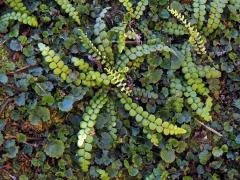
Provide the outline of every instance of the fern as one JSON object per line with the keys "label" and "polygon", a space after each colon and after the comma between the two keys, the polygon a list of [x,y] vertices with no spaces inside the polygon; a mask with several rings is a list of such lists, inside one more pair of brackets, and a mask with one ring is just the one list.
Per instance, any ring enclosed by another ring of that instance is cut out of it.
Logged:
{"label": "fern", "polygon": [[83,120],[80,124],[81,129],[78,133],[78,145],[79,149],[77,153],[78,153],[79,157],[79,162],[83,172],[87,172],[91,161],[90,161],[92,157],[91,152],[93,148],[93,136],[92,138],[94,131],[94,126],[96,123],[97,116],[104,105],[108,100],[107,94],[107,90],[99,90],[91,100],[84,114],[83,115]]}
{"label": "fern", "polygon": [[143,11],[145,10],[147,5],[148,5],[148,0],[141,0],[139,1],[135,10],[136,11],[134,11],[132,3],[128,0],[119,0],[119,2],[121,2],[128,12],[131,18],[138,19],[143,15]]}
{"label": "fern", "polygon": [[117,62],[117,67],[121,68],[126,66],[129,61],[133,61],[145,55],[149,55],[151,53],[159,51],[165,51],[175,53],[172,49],[167,46],[161,44],[153,45],[146,45],[146,44],[144,45],[137,46],[135,47],[130,49],[126,49],[124,53],[119,57],[120,61]]}
{"label": "fern", "polygon": [[107,62],[107,57],[101,53],[101,52],[92,42],[87,36],[81,29],[79,29],[80,35],[80,39],[83,44],[83,45],[88,51],[92,56],[94,58],[101,62],[101,64],[106,64],[107,67],[111,66],[110,65],[108,61]]}
{"label": "fern", "polygon": [[38,26],[38,22],[35,16],[28,15],[27,13],[16,12],[12,12],[10,13],[4,14],[0,19],[0,23],[1,23],[6,27],[8,26],[10,21],[14,21],[16,20],[22,23],[33,27],[37,27]]}
{"label": "fern", "polygon": [[6,0],[6,1],[10,7],[14,9],[15,11],[24,13],[28,13],[27,9],[23,3],[22,0]]}
{"label": "fern", "polygon": [[125,110],[129,111],[130,116],[135,117],[137,122],[141,126],[151,133],[162,133],[165,135],[175,135],[182,134],[186,133],[186,130],[183,129],[178,127],[177,126],[167,122],[164,122],[161,118],[157,118],[153,115],[148,113],[148,112],[143,110],[143,108],[135,103],[133,103],[132,99],[125,94],[122,94],[118,93],[118,97],[121,98],[120,102],[124,105]]}
{"label": "fern", "polygon": [[78,24],[80,25],[80,19],[78,15],[78,12],[76,10],[68,0],[55,0],[61,7],[65,12],[69,14],[69,16],[73,18],[77,23]]}
{"label": "fern", "polygon": [[197,54],[206,54],[206,50],[205,45],[206,40],[202,37],[201,37],[199,32],[193,27],[192,27],[190,23],[187,23],[187,21],[183,15],[177,11],[168,7],[168,11],[175,17],[188,29],[190,37],[189,38],[189,43],[195,47],[195,52],[196,50]]}
{"label": "fern", "polygon": [[140,0],[138,3],[138,4],[133,15],[133,18],[138,19],[143,15],[143,11],[145,10],[147,5],[148,5],[148,0]]}
{"label": "fern", "polygon": [[127,67],[123,69],[118,71],[107,68],[104,69],[107,71],[109,79],[110,79],[111,83],[115,85],[120,88],[121,92],[125,92],[126,94],[130,95],[132,90],[128,87],[126,82],[124,81],[126,80],[125,73],[127,73],[129,69]]}
{"label": "fern", "polygon": [[207,36],[212,33],[215,29],[217,29],[220,23],[221,15],[223,12],[224,7],[225,7],[228,2],[228,0],[214,0],[210,3],[210,7],[209,18],[207,23],[207,27],[204,30],[206,36]]}
{"label": "fern", "polygon": [[116,129],[117,121],[117,114],[115,104],[113,100],[109,100],[109,101],[106,105],[106,111],[110,117],[110,121],[108,122],[108,126],[107,128],[114,141],[118,140],[117,139],[117,127]]}
{"label": "fern", "polygon": [[201,29],[203,25],[205,20],[206,10],[206,1],[208,0],[194,0],[193,6],[194,14],[193,13],[194,18],[197,22],[197,25],[199,29]]}
{"label": "fern", "polygon": [[134,11],[132,7],[133,6],[131,2],[128,0],[119,0],[119,3],[120,1],[127,10],[131,17],[133,17],[133,13]]}
{"label": "fern", "polygon": [[188,32],[185,26],[183,26],[183,25],[172,22],[167,22],[163,23],[162,27],[162,31],[165,33],[172,35],[174,35],[178,36],[188,34]]}

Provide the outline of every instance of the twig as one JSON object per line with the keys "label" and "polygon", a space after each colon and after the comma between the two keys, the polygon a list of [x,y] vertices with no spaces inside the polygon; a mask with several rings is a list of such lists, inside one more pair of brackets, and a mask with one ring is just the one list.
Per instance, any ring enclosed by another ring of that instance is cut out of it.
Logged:
{"label": "twig", "polygon": [[7,74],[8,76],[12,76],[16,73],[19,73],[24,71],[30,68],[37,66],[38,65],[28,65],[23,67],[19,69],[18,69],[14,72],[8,72]]}
{"label": "twig", "polygon": [[[6,174],[14,180],[18,179],[17,178],[9,173],[7,170],[3,169],[2,169]],[[1,170],[1,169],[0,168],[0,170]]]}
{"label": "twig", "polygon": [[200,121],[198,120],[196,120],[196,121],[207,129],[219,136],[222,137],[223,135],[212,128],[206,125]]}
{"label": "twig", "polygon": [[8,39],[3,40],[5,41],[0,42],[0,46],[4,45],[5,43]]}
{"label": "twig", "polygon": [[[27,137],[27,141],[39,141],[43,139],[39,137]],[[16,136],[8,135],[7,135],[3,138],[6,139],[16,139]]]}
{"label": "twig", "polygon": [[9,103],[12,102],[13,99],[10,98],[6,99],[6,101],[1,105],[0,110],[0,117],[1,115]]}

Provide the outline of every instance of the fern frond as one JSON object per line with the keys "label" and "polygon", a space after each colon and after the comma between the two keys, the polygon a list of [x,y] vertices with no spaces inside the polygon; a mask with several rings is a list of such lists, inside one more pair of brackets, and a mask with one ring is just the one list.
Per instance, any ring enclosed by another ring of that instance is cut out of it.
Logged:
{"label": "fern frond", "polygon": [[82,59],[80,59],[76,57],[72,57],[71,60],[74,64],[74,66],[78,67],[79,71],[79,79],[81,80],[81,84],[85,85],[86,86],[90,86],[94,85],[99,86],[106,85],[106,86],[110,84],[110,80],[106,74],[105,73],[101,73],[98,71],[93,71],[95,70],[91,67],[90,67],[88,63],[87,63]]}
{"label": "fern frond", "polygon": [[132,18],[133,14],[133,10],[134,11],[132,7],[133,6],[131,2],[128,0],[119,0],[119,2],[121,2],[126,9]]}
{"label": "fern frond", "polygon": [[176,10],[172,9],[169,7],[168,6],[168,11],[175,17],[188,29],[190,37],[189,38],[189,43],[195,47],[195,51],[199,54],[206,54],[205,41],[206,43],[206,41],[194,27],[192,27],[190,23],[188,23],[184,16]]}
{"label": "fern frond", "polygon": [[6,0],[7,4],[16,11],[18,12],[27,13],[28,13],[26,6],[23,4],[22,0]]}
{"label": "fern frond", "polygon": [[193,5],[194,14],[193,15],[195,20],[196,20],[198,28],[201,29],[203,25],[205,19],[206,11],[206,1],[208,0],[194,0]]}
{"label": "fern frond", "polygon": [[219,24],[220,24],[221,16],[225,7],[228,2],[228,0],[214,0],[210,3],[210,7],[209,18],[207,23],[207,27],[204,30],[206,36],[207,36],[213,32],[214,32],[214,30],[218,28]]}
{"label": "fern frond", "polygon": [[176,111],[177,112],[179,113],[183,111],[182,110],[184,106],[184,101],[183,97],[184,87],[181,82],[181,80],[174,77],[172,79],[171,77],[170,86],[170,91],[171,97],[169,98],[167,103],[172,104]]}
{"label": "fern frond", "polygon": [[79,29],[80,37],[81,42],[82,42],[84,47],[89,51],[87,52],[91,54],[93,58],[97,59],[102,65],[104,64],[107,66],[105,67],[110,67],[110,64],[107,59],[106,55],[102,54],[102,53],[92,42],[83,31],[82,29]]}
{"label": "fern frond", "polygon": [[184,46],[182,50],[183,55],[184,53],[185,58],[184,62],[182,64],[182,73],[184,74],[184,78],[186,79],[188,85],[192,87],[193,89],[193,90],[202,95],[208,96],[209,91],[207,87],[205,87],[205,85],[203,81],[200,77],[200,73],[197,68],[197,66],[193,61],[193,60],[190,47],[187,46],[187,47]]}
{"label": "fern frond", "polygon": [[98,71],[94,71],[93,68],[89,67],[88,63],[86,63],[82,60],[79,59],[75,57],[72,58],[72,63],[73,61],[74,65],[78,67],[81,72],[76,72],[71,70],[61,59],[61,57],[52,50],[49,47],[42,43],[39,43],[38,46],[45,60],[45,62],[49,64],[49,68],[52,70],[55,75],[59,77],[64,81],[68,83],[73,83],[78,86],[83,85],[89,87],[108,85],[110,84],[110,80],[109,80],[107,75],[103,73],[101,75]]}
{"label": "fern frond", "polygon": [[97,46],[98,50],[100,51],[102,55],[100,56],[104,57],[108,57],[107,58],[108,61],[107,61],[109,65],[113,66],[114,62],[115,62],[114,59],[114,54],[112,50],[112,41],[110,41],[111,38],[108,32],[104,31],[101,31],[97,38],[94,40],[96,41],[94,41]]}
{"label": "fern frond", "polygon": [[65,12],[69,14],[69,16],[73,18],[73,21],[74,19],[77,23],[78,24],[80,25],[80,19],[78,13],[71,3],[67,0],[55,0],[61,7]]}
{"label": "fern frond", "polygon": [[165,33],[172,35],[174,35],[178,36],[188,34],[188,32],[185,26],[180,24],[178,24],[174,22],[164,22],[162,26],[162,31]]}
{"label": "fern frond", "polygon": [[0,23],[4,24],[7,27],[8,26],[10,21],[14,21],[15,20],[19,21],[19,22],[33,27],[37,27],[38,26],[38,22],[35,16],[28,15],[27,13],[17,12],[12,12],[10,13],[4,14],[4,15],[0,17]]}
{"label": "fern frond", "polygon": [[159,51],[159,52],[164,51],[171,52],[175,54],[175,51],[170,48],[167,46],[161,44],[151,45],[146,45],[146,44],[144,45],[137,46],[135,47],[130,49],[126,49],[124,53],[120,56],[118,61],[116,65],[117,69],[118,68],[122,67],[120,68],[126,67],[129,61],[133,61],[137,59],[146,55],[149,55],[151,53]]}
{"label": "fern frond", "polygon": [[149,88],[150,87],[144,88],[134,87],[133,90],[132,94],[138,98],[141,99],[142,103],[147,103],[149,99],[150,100],[152,99],[156,100],[158,98],[158,94],[154,92],[153,91],[153,90]]}
{"label": "fern frond", "polygon": [[91,161],[92,157],[91,153],[93,148],[93,144],[94,126],[95,126],[97,117],[100,111],[106,103],[108,100],[108,95],[107,97],[108,90],[102,89],[100,89],[90,101],[89,105],[86,107],[85,112],[83,115],[83,121],[81,121],[80,126],[81,130],[78,133],[78,141],[77,145],[79,149],[77,153],[79,157],[78,161],[80,165],[83,172],[87,172],[89,168]]}
{"label": "fern frond", "polygon": [[107,104],[106,105],[106,111],[109,115],[110,117],[110,121],[108,122],[108,126],[107,128],[109,132],[113,139],[113,140],[117,140],[117,130],[116,126],[117,120],[117,115],[115,104],[113,100],[109,100]]}
{"label": "fern frond", "polygon": [[143,15],[143,11],[145,10],[147,5],[148,5],[148,0],[140,0],[138,3],[138,4],[133,15],[133,18],[138,19]]}
{"label": "fern frond", "polygon": [[147,137],[151,140],[152,137],[151,134],[159,133],[161,134],[162,133],[165,135],[172,135],[185,134],[186,132],[186,130],[178,127],[177,126],[165,121],[164,121],[160,118],[155,117],[153,114],[149,114],[146,110],[145,112],[142,107],[135,103],[133,103],[132,99],[125,94],[119,93],[117,94],[120,99],[120,101],[124,106],[125,110],[129,112],[130,116],[135,117],[136,120],[139,125],[143,127],[150,135],[147,135]]}
{"label": "fern frond", "polygon": [[204,104],[198,96],[197,98],[197,93],[193,90],[191,86],[187,85],[185,85],[185,90],[184,95],[187,99],[187,102],[193,111],[195,111],[197,115],[198,115],[206,121],[210,121],[212,120],[212,116],[210,114],[211,109],[212,105],[212,98],[209,96],[207,96],[207,99],[204,107]]}
{"label": "fern frond", "polygon": [[118,70],[114,70],[109,68],[105,68],[105,70],[106,70],[108,74],[108,78],[110,79],[112,84],[117,86],[118,87],[119,87],[121,92],[124,92],[129,95],[131,94],[131,89],[127,86],[125,74],[127,73],[129,69],[126,67],[117,71]]}

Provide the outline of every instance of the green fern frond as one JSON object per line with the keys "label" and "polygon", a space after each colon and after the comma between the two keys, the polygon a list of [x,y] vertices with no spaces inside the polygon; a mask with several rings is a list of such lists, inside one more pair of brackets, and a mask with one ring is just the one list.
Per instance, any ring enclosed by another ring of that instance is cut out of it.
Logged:
{"label": "green fern frond", "polygon": [[194,0],[193,5],[194,14],[193,15],[195,20],[196,20],[198,28],[201,29],[203,25],[205,20],[206,10],[206,1],[208,0]]}
{"label": "green fern frond", "polygon": [[125,75],[128,71],[129,70],[126,66],[125,68],[117,70],[109,69],[111,68],[105,68],[106,72],[107,70],[108,76],[108,77],[113,85],[115,85],[119,88],[120,88],[121,93],[122,92],[124,92],[129,95],[131,94],[131,89],[126,85],[128,84],[124,81],[126,81],[126,77]]}
{"label": "green fern frond", "polygon": [[133,15],[133,18],[138,19],[142,16],[144,11],[145,11],[146,7],[148,4],[148,0],[140,0],[138,3],[138,4]]}
{"label": "green fern frond", "polygon": [[92,56],[92,57],[96,59],[100,62],[101,62],[102,66],[104,64],[107,66],[105,67],[110,67],[110,65],[108,61],[106,56],[102,54],[102,53],[92,42],[87,36],[81,29],[79,29],[80,35],[80,39],[83,44],[83,45],[88,51]]}
{"label": "green fern frond", "polygon": [[107,94],[108,90],[104,89],[100,89],[90,101],[89,105],[86,107],[85,112],[83,115],[83,121],[81,121],[80,126],[81,129],[78,133],[78,145],[79,149],[77,153],[79,157],[78,161],[80,165],[83,172],[87,172],[89,168],[91,162],[92,156],[91,154],[93,147],[94,125],[95,127],[97,117],[99,113],[108,100],[108,98]]}
{"label": "green fern frond", "polygon": [[208,27],[204,28],[205,35],[207,36],[213,32],[214,32],[214,30],[218,28],[219,24],[220,24],[221,16],[225,7],[228,2],[228,0],[213,0],[210,4],[210,9],[209,16],[207,24],[207,26]]}
{"label": "green fern frond", "polygon": [[133,14],[134,11],[132,6],[133,6],[131,2],[128,0],[119,0],[119,2],[121,2],[126,9],[132,18]]}
{"label": "green fern frond", "polygon": [[6,28],[8,26],[10,21],[14,21],[15,20],[27,25],[34,27],[37,27],[38,26],[38,22],[35,16],[28,15],[27,13],[16,12],[13,12],[5,14],[4,15],[0,17],[0,23],[4,24]]}
{"label": "green fern frond", "polygon": [[107,57],[108,63],[108,65],[109,63],[112,67],[114,63],[114,54],[112,48],[112,41],[110,40],[111,38],[110,33],[105,31],[101,31],[100,33],[95,40],[96,41],[94,41],[97,46],[98,50],[101,52],[103,57]]}
{"label": "green fern frond", "polygon": [[117,123],[116,125],[117,121],[117,114],[115,105],[114,101],[109,99],[108,103],[106,105],[106,111],[109,115],[110,117],[110,121],[108,122],[108,126],[107,128],[109,132],[113,139],[113,140],[117,140],[117,129],[116,127]]}
{"label": "green fern frond", "polygon": [[175,54],[175,51],[170,48],[167,46],[160,44],[152,45],[148,45],[144,44],[144,45],[137,46],[133,48],[129,49],[126,49],[124,53],[119,57],[119,61],[117,63],[117,68],[121,68],[126,67],[129,61],[133,61],[139,58],[154,52],[158,52],[165,51],[170,52]]}
{"label": "green fern frond", "polygon": [[61,7],[65,12],[69,14],[69,16],[73,18],[77,23],[78,24],[80,25],[80,19],[78,13],[71,3],[67,0],[55,0]]}
{"label": "green fern frond", "polygon": [[133,100],[125,94],[118,93],[118,97],[120,98],[120,102],[124,105],[125,110],[129,112],[129,114],[131,117],[135,117],[136,120],[139,125],[145,128],[145,130],[149,131],[150,135],[152,133],[162,133],[165,135],[175,135],[182,134],[186,133],[186,130],[178,127],[177,126],[165,121],[164,121],[160,118],[155,117],[153,114],[149,114],[146,110],[145,112],[142,107],[135,103],[133,103]]}
{"label": "green fern frond", "polygon": [[184,35],[188,34],[188,32],[185,26],[174,22],[164,22],[162,25],[162,31],[165,33],[172,35],[181,36],[179,35]]}
{"label": "green fern frond", "polygon": [[199,54],[206,54],[205,41],[206,43],[206,41],[194,27],[192,27],[190,23],[188,23],[184,16],[176,10],[172,9],[169,7],[168,6],[168,11],[176,18],[188,29],[190,37],[189,38],[189,43],[195,47],[195,51]]}
{"label": "green fern frond", "polygon": [[26,6],[23,4],[22,0],[6,0],[7,4],[16,11],[18,12],[27,13],[28,13]]}

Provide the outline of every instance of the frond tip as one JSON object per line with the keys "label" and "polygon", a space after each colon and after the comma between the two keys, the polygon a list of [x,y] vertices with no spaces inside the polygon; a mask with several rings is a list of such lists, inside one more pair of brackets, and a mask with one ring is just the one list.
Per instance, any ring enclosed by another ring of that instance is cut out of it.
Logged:
{"label": "frond tip", "polygon": [[177,127],[177,126],[168,122],[164,121],[160,118],[155,117],[153,114],[149,114],[146,110],[145,112],[142,107],[132,101],[132,99],[125,94],[121,93],[117,93],[118,97],[120,98],[120,102],[124,105],[125,110],[128,111],[130,116],[135,117],[136,120],[138,124],[144,128],[144,130],[147,134],[147,136],[150,140],[155,142],[152,138],[152,134],[159,133],[161,134],[162,133],[165,135],[178,135],[185,134],[187,131],[185,129]]}

